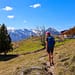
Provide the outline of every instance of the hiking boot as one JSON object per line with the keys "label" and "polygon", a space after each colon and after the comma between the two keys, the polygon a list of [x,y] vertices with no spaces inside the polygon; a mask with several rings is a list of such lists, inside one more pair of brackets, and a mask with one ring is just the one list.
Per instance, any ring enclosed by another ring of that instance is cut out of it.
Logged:
{"label": "hiking boot", "polygon": [[54,65],[54,62],[52,62],[52,65]]}
{"label": "hiking boot", "polygon": [[50,66],[53,66],[54,64],[54,62],[50,63]]}

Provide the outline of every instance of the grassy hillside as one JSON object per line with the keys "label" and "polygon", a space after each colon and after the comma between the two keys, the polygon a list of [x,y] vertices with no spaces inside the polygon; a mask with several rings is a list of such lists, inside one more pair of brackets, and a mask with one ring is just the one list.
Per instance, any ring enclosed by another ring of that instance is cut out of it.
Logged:
{"label": "grassy hillside", "polygon": [[13,43],[14,44],[14,48],[13,52],[9,52],[11,53],[16,54],[23,54],[27,52],[32,52],[43,48],[42,44],[41,46],[40,38],[38,37],[31,37],[31,38],[24,40],[23,40],[19,42]]}
{"label": "grassy hillside", "polygon": [[[23,41],[13,43],[14,48],[13,52],[9,52],[8,54],[24,54],[24,53],[36,51],[44,48],[41,44],[40,38],[38,37],[32,37],[30,38],[25,40],[21,40]],[[56,42],[55,47],[62,45],[66,42],[70,40],[66,40],[62,42]]]}
{"label": "grassy hillside", "polygon": [[66,42],[62,45],[57,48],[56,49],[55,54],[55,58],[56,66],[55,64],[56,69],[55,67],[56,73],[58,75],[75,75],[75,39],[69,39],[71,40],[67,40],[67,42]]}
{"label": "grassy hillside", "polygon": [[[38,38],[34,39],[36,38],[32,38],[27,40],[25,40],[14,44],[16,45],[15,49],[16,48],[13,52],[10,53],[13,54],[11,53],[16,54],[21,54],[23,55],[20,55],[14,58],[12,58],[8,60],[1,60],[0,58],[0,75],[17,75],[16,73],[23,69],[23,67],[25,72],[28,68],[29,71],[31,67],[41,67],[44,65],[41,63],[46,63],[48,60],[47,54],[46,50],[40,51],[36,53],[28,54],[26,55],[22,54],[22,53],[30,51],[34,51],[40,48],[44,48],[40,45],[39,46],[40,42]],[[54,68],[55,75],[75,75],[75,39],[69,39],[71,40],[67,40],[64,42],[56,43],[56,45],[54,53],[55,69]],[[29,75],[35,75],[37,74],[33,74],[36,72],[32,70],[30,74],[26,74]],[[35,43],[36,49],[35,49],[33,45],[35,45],[32,43]],[[25,42],[29,42],[27,43],[25,45]],[[40,75],[44,75],[46,74],[42,74]],[[31,45],[31,46],[28,45],[32,44]],[[39,72],[38,70],[37,72]],[[27,48],[29,49],[26,49]]]}

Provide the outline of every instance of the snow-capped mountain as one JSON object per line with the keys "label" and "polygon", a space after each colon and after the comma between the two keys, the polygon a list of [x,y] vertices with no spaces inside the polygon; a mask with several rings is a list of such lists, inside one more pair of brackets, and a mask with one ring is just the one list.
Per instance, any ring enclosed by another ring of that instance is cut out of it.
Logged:
{"label": "snow-capped mountain", "polygon": [[[18,41],[29,38],[29,37],[33,35],[33,36],[37,36],[37,31],[35,30],[22,29],[9,29],[8,32],[9,33],[12,40],[13,41],[15,42]],[[56,30],[57,29],[52,28],[49,28],[45,31],[49,31],[51,34],[56,35],[60,33]]]}
{"label": "snow-capped mountain", "polygon": [[35,36],[36,35],[33,31],[26,29],[15,29],[13,30],[8,30],[8,34],[9,33],[12,40],[13,41],[18,41],[28,38],[33,35]]}
{"label": "snow-capped mountain", "polygon": [[59,31],[56,30],[56,29],[49,27],[51,28],[49,28],[45,31],[49,31],[51,34],[56,35],[60,34]]}

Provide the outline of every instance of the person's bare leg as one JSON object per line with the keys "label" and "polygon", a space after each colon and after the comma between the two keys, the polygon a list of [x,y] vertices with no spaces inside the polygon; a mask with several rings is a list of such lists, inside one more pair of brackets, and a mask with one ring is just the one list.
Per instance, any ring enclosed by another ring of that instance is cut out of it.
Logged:
{"label": "person's bare leg", "polygon": [[54,65],[53,57],[53,53],[51,53],[51,64]]}
{"label": "person's bare leg", "polygon": [[49,62],[51,65],[51,54],[50,53],[48,54],[49,58]]}

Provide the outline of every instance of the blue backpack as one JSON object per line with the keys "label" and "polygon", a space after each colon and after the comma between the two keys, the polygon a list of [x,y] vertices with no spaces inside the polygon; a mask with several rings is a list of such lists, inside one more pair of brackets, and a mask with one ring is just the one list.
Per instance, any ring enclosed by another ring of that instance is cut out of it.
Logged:
{"label": "blue backpack", "polygon": [[52,48],[53,46],[54,48],[55,43],[55,39],[51,36],[50,35],[47,39],[48,45],[48,47]]}

